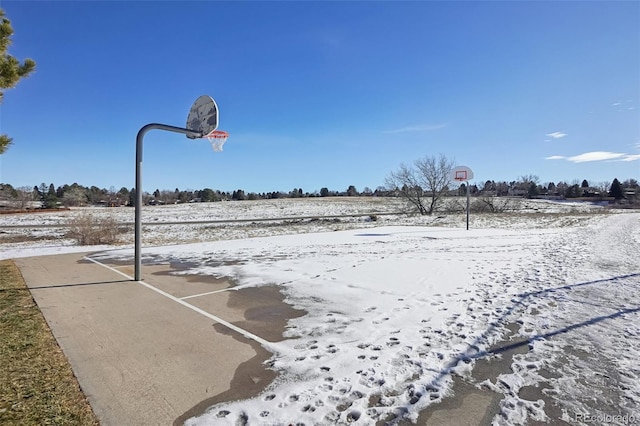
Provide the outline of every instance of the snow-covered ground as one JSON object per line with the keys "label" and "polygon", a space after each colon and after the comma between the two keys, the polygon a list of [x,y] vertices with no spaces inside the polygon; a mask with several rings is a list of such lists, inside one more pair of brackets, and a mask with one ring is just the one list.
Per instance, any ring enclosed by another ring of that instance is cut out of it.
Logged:
{"label": "snow-covered ground", "polygon": [[[478,359],[501,355],[492,349],[507,333],[507,325],[519,324],[518,336],[529,339],[529,351],[513,357],[512,370],[477,385],[504,394],[494,424],[523,424],[532,420],[563,419],[572,424],[594,424],[589,419],[609,419],[611,424],[631,424],[640,420],[640,212],[607,212],[588,206],[523,201],[517,213],[472,215],[470,231],[464,230],[464,214],[427,217],[379,216],[375,222],[368,217],[321,221],[290,221],[211,225],[188,225],[181,236],[172,225],[148,226],[144,261],[181,263],[192,267],[178,273],[210,275],[234,279],[237,288],[276,284],[282,287],[288,303],[308,313],[289,321],[284,340],[266,345],[273,355],[268,365],[280,374],[264,393],[253,399],[218,404],[187,424],[271,424],[371,424],[417,418],[419,411],[451,395],[453,374],[469,378]],[[359,201],[357,208],[340,199],[331,208],[317,200],[279,200],[275,202],[255,202],[253,210],[241,213],[250,218],[314,215],[349,214],[355,207],[364,212],[397,211],[398,205]],[[166,208],[156,221],[201,220],[203,207],[175,206],[173,218]],[[240,203],[216,203],[216,218],[241,217],[240,210]],[[95,259],[131,259],[133,250],[128,246],[96,254]],[[4,243],[0,258],[24,254],[18,243]],[[536,385],[543,388],[544,398],[531,399],[526,391]],[[155,220],[151,209],[145,209],[145,223]],[[175,240],[179,245],[149,246]]]}
{"label": "snow-covered ground", "polygon": [[[162,206],[145,206],[142,210],[143,231],[142,236],[143,245],[148,246],[200,242],[275,235],[319,232],[378,226],[390,224],[460,227],[465,226],[465,215],[461,213],[429,216],[385,215],[409,210],[401,199],[370,197],[332,197],[327,198],[283,199],[249,201],[183,204]],[[97,219],[108,218],[124,225],[119,245],[132,246],[133,240],[134,209],[126,207],[111,208],[99,207],[87,207],[55,212],[20,214],[0,214],[0,257],[14,256],[47,254],[73,250],[74,241],[66,237],[68,223],[83,215],[90,215]],[[584,203],[560,203],[500,198],[498,204],[506,203],[509,209],[505,214],[471,215],[471,226],[476,228],[495,227],[519,227],[528,222],[531,215],[539,216],[537,220],[546,222],[553,226],[563,226],[584,214],[603,210],[600,206]],[[448,205],[457,207],[464,206],[465,198],[448,199]],[[364,214],[383,213],[372,218],[367,216],[336,218],[332,216]],[[301,216],[331,217],[326,219],[302,220]],[[222,223],[215,221],[244,220],[237,223]],[[290,218],[265,222],[251,220]],[[178,221],[187,222],[183,224],[172,224]]]}

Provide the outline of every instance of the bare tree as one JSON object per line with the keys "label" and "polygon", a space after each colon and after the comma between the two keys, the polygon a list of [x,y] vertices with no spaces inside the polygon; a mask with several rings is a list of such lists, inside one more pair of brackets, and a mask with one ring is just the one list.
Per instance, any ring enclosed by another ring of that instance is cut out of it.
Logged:
{"label": "bare tree", "polygon": [[510,210],[514,210],[514,206],[511,198],[504,198],[488,196],[483,196],[475,200],[471,206],[471,211],[476,212],[502,213]]}
{"label": "bare tree", "polygon": [[536,186],[539,182],[539,177],[536,175],[530,174],[528,175],[523,175],[518,178],[519,183],[520,183],[524,186],[522,187],[527,187],[532,183],[536,184]]}
{"label": "bare tree", "polygon": [[71,206],[81,206],[86,204],[88,200],[87,195],[85,190],[79,187],[73,187],[66,191],[63,196],[62,201],[64,205],[68,207]]}
{"label": "bare tree", "polygon": [[424,215],[427,214],[427,210],[425,206],[424,196],[424,192],[421,184],[421,180],[416,169],[403,164],[400,167],[397,171],[392,171],[385,180],[386,185],[388,190],[395,192],[407,200],[409,204],[417,208],[420,214]]}
{"label": "bare tree", "polygon": [[397,171],[393,171],[387,176],[385,183],[389,190],[394,191],[407,200],[409,204],[416,208],[421,215],[430,215],[437,209],[445,194],[451,181],[450,175],[454,167],[454,161],[447,158],[441,154],[438,158],[434,157],[426,157],[415,161],[413,166],[408,166],[403,163]]}
{"label": "bare tree", "polygon": [[13,188],[10,184],[0,184],[0,205],[7,208],[24,210],[30,207],[35,207],[31,204],[36,198],[33,191],[33,188],[25,186],[17,188]]}
{"label": "bare tree", "polygon": [[31,187],[27,186],[16,188],[17,197],[18,205],[19,209],[23,210],[32,207],[32,203],[37,199],[36,195]]}
{"label": "bare tree", "polygon": [[14,200],[16,196],[16,191],[11,185],[7,184],[0,184],[0,207],[7,207],[12,208],[15,203]]}

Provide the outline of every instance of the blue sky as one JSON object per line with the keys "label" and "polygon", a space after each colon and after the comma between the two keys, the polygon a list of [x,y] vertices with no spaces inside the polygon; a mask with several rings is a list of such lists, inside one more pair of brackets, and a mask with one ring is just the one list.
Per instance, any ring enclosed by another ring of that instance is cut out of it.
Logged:
{"label": "blue sky", "polygon": [[0,118],[1,131],[14,138],[14,145],[0,159],[0,181],[17,186],[72,183],[109,188],[134,187],[135,137],[142,125],[155,122],[183,127],[192,102],[203,93],[213,96],[220,108],[220,129],[231,133],[222,153],[214,153],[206,140],[187,140],[183,135],[155,130],[144,137],[143,190],[206,188],[251,191],[345,189],[349,186],[377,188],[391,171],[420,157],[443,154],[473,169],[477,183],[490,179],[512,181],[523,175],[537,175],[542,183],[586,179],[595,182],[640,178],[640,2],[569,1],[407,2],[216,2],[0,1],[15,30],[10,53],[20,59],[33,58],[38,65],[34,74],[6,92]]}

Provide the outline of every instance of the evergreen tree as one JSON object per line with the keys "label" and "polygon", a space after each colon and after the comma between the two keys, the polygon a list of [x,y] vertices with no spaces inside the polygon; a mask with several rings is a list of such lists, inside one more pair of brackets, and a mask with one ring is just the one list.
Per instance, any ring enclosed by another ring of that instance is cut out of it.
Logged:
{"label": "evergreen tree", "polygon": [[131,189],[129,192],[129,206],[134,207],[136,204],[136,192],[135,188],[131,188]]}
{"label": "evergreen tree", "polygon": [[[46,193],[43,198],[42,203],[43,208],[51,209],[52,208],[56,208],[57,206],[58,199],[55,188],[53,184],[50,184]],[[44,195],[44,191],[42,191],[43,193]]]}
{"label": "evergreen tree", "polygon": [[208,188],[204,188],[204,189],[200,191],[200,197],[203,202],[208,202],[215,201],[216,199],[216,195],[214,191],[212,189]]}
{"label": "evergreen tree", "polygon": [[126,205],[129,195],[129,191],[126,187],[122,187],[118,192],[118,200],[120,201],[121,205]]}
{"label": "evergreen tree", "polygon": [[615,178],[612,183],[610,190],[610,196],[617,200],[624,198],[623,190],[621,185],[617,178]]}
{"label": "evergreen tree", "polygon": [[579,186],[576,184],[566,188],[565,194],[565,198],[576,198],[580,197],[581,193]]}
{"label": "evergreen tree", "polygon": [[[14,57],[8,54],[7,50],[11,42],[11,37],[13,34],[13,29],[10,22],[5,16],[4,10],[0,9],[0,104],[3,98],[3,93],[2,89],[12,88],[16,86],[19,80],[29,75],[35,68],[35,62],[31,59],[25,59],[22,64]],[[4,134],[0,134],[0,155],[4,153],[8,148],[12,141],[10,137]]]}
{"label": "evergreen tree", "polygon": [[588,188],[589,186],[589,184],[587,180],[586,179],[582,181],[581,187],[584,188]]}
{"label": "evergreen tree", "polygon": [[458,196],[465,196],[467,188],[465,183],[461,183],[458,189]]}
{"label": "evergreen tree", "polygon": [[233,191],[232,198],[232,200],[244,200],[246,199],[245,192],[241,189],[236,190],[238,191]]}
{"label": "evergreen tree", "polygon": [[60,199],[62,199],[64,195],[65,192],[69,190],[69,186],[70,185],[66,184],[62,186],[59,186],[56,190],[56,196]]}

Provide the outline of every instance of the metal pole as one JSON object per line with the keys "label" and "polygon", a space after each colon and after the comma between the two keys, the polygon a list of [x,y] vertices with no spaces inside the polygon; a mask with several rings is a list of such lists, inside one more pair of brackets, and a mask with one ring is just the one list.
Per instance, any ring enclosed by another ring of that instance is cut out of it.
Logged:
{"label": "metal pole", "polygon": [[469,216],[470,198],[469,181],[466,181],[466,195],[467,199],[466,212],[466,229],[469,230]]}
{"label": "metal pole", "polygon": [[186,134],[188,137],[199,138],[203,136],[202,132],[198,132],[183,128],[167,125],[155,123],[144,125],[139,131],[136,138],[136,169],[135,188],[136,194],[135,207],[135,211],[134,266],[134,281],[141,281],[141,220],[142,198],[142,169],[143,141],[144,135],[150,130],[156,129],[169,131]]}

